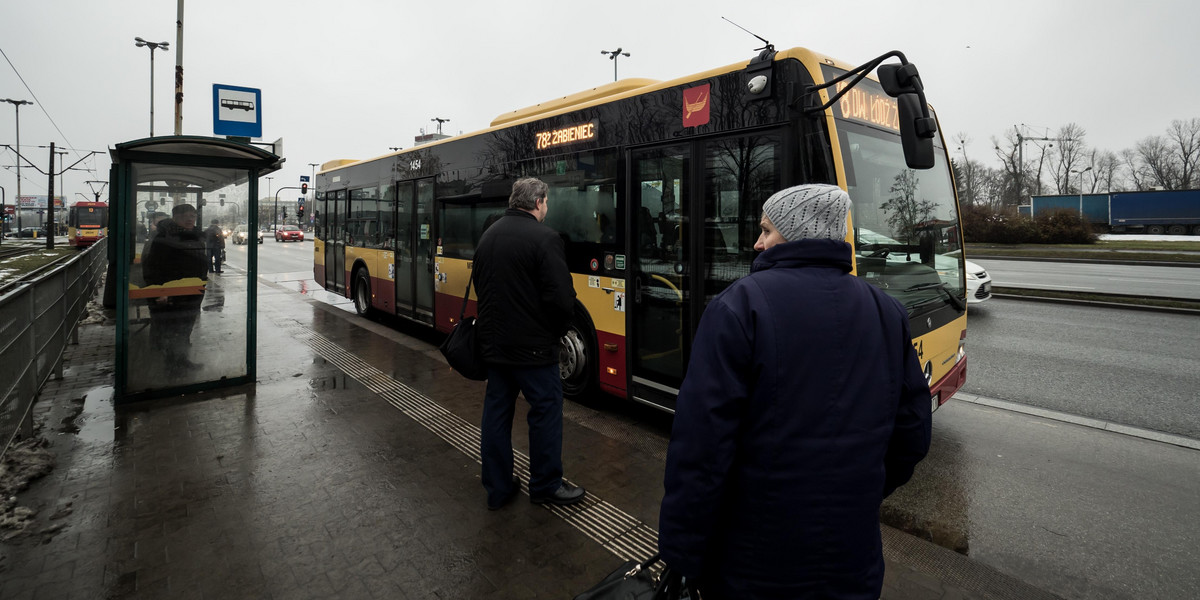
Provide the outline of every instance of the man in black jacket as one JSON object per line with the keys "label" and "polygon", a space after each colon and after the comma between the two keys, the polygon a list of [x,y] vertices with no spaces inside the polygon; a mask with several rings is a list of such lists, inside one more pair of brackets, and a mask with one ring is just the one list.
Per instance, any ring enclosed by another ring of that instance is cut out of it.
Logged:
{"label": "man in black jacket", "polygon": [[530,443],[530,500],[535,503],[574,504],[584,497],[584,489],[563,481],[561,456],[562,436],[562,387],[558,365],[559,340],[567,331],[573,310],[575,296],[561,238],[554,230],[542,223],[547,213],[547,184],[533,177],[516,180],[505,215],[483,232],[472,266],[478,299],[478,334],[481,351],[489,370],[482,422],[482,481],[487,493],[488,508],[495,511],[508,503],[520,488],[513,474],[512,425],[517,394],[521,391],[530,405],[528,416]]}
{"label": "man in black jacket", "polygon": [[[159,221],[153,238],[148,242],[142,258],[142,273],[146,285],[160,285],[177,280],[191,278],[207,281],[209,262],[206,254],[204,233],[196,227],[198,213],[191,204],[180,204],[172,209],[172,218]],[[168,376],[177,377],[203,366],[188,360],[190,336],[200,312],[203,296],[203,289],[198,293],[167,295],[150,299],[151,333],[155,344],[164,355]]]}

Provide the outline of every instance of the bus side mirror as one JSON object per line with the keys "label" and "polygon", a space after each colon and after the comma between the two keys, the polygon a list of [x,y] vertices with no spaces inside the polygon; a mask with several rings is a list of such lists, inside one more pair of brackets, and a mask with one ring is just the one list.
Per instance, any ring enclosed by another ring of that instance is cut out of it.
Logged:
{"label": "bus side mirror", "polygon": [[924,102],[923,86],[917,67],[911,63],[880,65],[877,70],[880,85],[888,95],[897,99],[902,145],[908,167],[914,169],[927,169],[934,167],[934,154],[932,140],[937,131],[936,123]]}
{"label": "bus side mirror", "polygon": [[935,163],[935,157],[933,143],[933,137],[936,132],[936,125],[933,118],[926,116],[922,109],[921,102],[917,94],[908,93],[900,95],[897,99],[902,146],[907,166],[912,169],[928,169],[933,167]]}

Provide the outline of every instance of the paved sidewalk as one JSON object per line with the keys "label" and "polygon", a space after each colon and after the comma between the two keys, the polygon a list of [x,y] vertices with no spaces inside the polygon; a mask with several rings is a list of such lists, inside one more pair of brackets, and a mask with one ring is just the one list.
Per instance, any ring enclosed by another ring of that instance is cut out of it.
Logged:
{"label": "paved sidewalk", "polygon": [[[433,346],[273,285],[260,286],[260,307],[259,315],[258,385],[113,410],[111,403],[113,331],[112,322],[82,326],[79,345],[68,348],[64,380],[50,381],[37,404],[37,421],[56,468],[18,495],[18,505],[37,511],[19,530],[0,530],[0,598],[569,598],[602,578],[627,556],[642,556],[653,547],[662,476],[660,449],[643,440],[629,440],[586,425],[587,407],[570,406],[563,441],[568,475],[589,489],[589,501],[578,508],[532,506],[524,494],[503,511],[487,512],[478,478],[478,405],[483,385],[450,376]],[[952,552],[885,527],[884,538],[888,567],[883,598],[898,600],[1053,597]],[[514,428],[514,442],[521,446],[526,433],[520,421]]]}

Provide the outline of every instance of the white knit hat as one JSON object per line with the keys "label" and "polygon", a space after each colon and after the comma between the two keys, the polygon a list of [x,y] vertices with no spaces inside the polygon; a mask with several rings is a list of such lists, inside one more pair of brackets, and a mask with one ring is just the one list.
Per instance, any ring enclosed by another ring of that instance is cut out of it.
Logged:
{"label": "white knit hat", "polygon": [[806,184],[784,189],[774,194],[764,203],[763,212],[786,241],[825,238],[843,240],[847,233],[847,219],[852,201],[847,193],[837,186],[826,184]]}

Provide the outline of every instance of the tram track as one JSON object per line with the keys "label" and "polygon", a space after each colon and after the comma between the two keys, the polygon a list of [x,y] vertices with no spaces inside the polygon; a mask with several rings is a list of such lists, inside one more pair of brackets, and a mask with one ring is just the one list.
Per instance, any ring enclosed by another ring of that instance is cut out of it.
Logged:
{"label": "tram track", "polygon": [[[11,281],[0,283],[0,297],[22,285],[33,282],[46,273],[72,259],[76,254],[66,254],[40,266],[23,273]],[[43,248],[19,248],[15,254],[9,254],[0,250],[0,264],[4,261],[35,253]],[[5,251],[10,250],[5,247]]]}
{"label": "tram track", "polygon": [[26,246],[22,245],[14,246],[10,244],[0,247],[0,262],[33,253],[40,248],[37,247]]}

